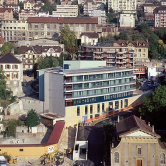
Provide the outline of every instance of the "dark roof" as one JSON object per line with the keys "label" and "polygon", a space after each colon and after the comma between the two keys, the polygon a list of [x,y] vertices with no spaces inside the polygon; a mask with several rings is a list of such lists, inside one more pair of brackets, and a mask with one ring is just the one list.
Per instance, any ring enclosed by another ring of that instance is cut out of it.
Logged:
{"label": "dark roof", "polygon": [[84,36],[83,35],[88,37],[91,38],[98,38],[98,33],[92,32],[83,32],[83,34],[82,32],[80,36]]}
{"label": "dark roof", "polygon": [[57,144],[58,143],[60,138],[65,125],[65,122],[63,121],[57,121],[51,134],[47,143],[50,144]]}
{"label": "dark roof", "polygon": [[162,6],[155,8],[153,11],[154,13],[158,13],[160,11],[165,11],[166,10],[166,6]]}
{"label": "dark roof", "polygon": [[149,43],[145,41],[141,40],[131,41],[120,40],[116,42],[122,46],[128,46],[129,43],[130,45],[130,43],[134,45],[134,47],[149,47]]}
{"label": "dark roof", "polygon": [[87,23],[91,24],[90,23],[98,24],[98,18],[94,17],[74,17],[76,18],[72,17],[74,18],[68,17],[28,17],[27,22],[30,23],[63,23],[61,24],[66,23],[83,23],[83,24]]}
{"label": "dark roof", "polygon": [[0,8],[0,13],[4,13],[6,11],[11,12],[12,10],[12,8]]}
{"label": "dark roof", "polygon": [[6,54],[0,58],[0,63],[12,63],[10,64],[17,63],[23,63],[18,59],[13,55],[14,54],[8,53]]}
{"label": "dark roof", "polygon": [[77,141],[87,141],[88,139],[88,137],[93,127],[94,126],[79,126],[77,132]]}
{"label": "dark roof", "polygon": [[152,127],[148,126],[144,120],[142,120],[135,116],[131,116],[123,120],[116,124],[116,130],[118,135],[121,136],[126,134],[137,130],[142,130],[140,131],[146,132],[157,137],[161,137],[159,135],[154,132],[152,132]]}
{"label": "dark roof", "polygon": [[35,45],[37,46],[22,46],[18,48],[18,54],[24,54],[29,51],[29,50],[34,52],[36,54],[43,54],[41,53],[46,52],[51,48],[53,48],[55,52],[61,52],[62,50],[60,46],[41,46]]}

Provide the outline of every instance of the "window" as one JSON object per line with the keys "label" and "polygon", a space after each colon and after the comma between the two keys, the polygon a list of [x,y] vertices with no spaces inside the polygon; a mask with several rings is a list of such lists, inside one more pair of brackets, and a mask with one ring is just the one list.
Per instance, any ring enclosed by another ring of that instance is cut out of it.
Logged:
{"label": "window", "polygon": [[117,152],[115,152],[115,163],[119,163],[119,153]]}
{"label": "window", "polygon": [[91,104],[90,107],[90,114],[93,114],[93,108]]}
{"label": "window", "polygon": [[88,110],[86,105],[85,107],[85,115],[89,114],[88,113]]}
{"label": "window", "polygon": [[10,69],[10,65],[6,65],[6,69]]}
{"label": "window", "polygon": [[78,105],[77,110],[77,116],[80,116],[80,107]]}
{"label": "window", "polygon": [[163,152],[160,156],[160,164],[165,164],[165,154]]}
{"label": "window", "polygon": [[35,29],[38,29],[38,25],[35,25]]}
{"label": "window", "polygon": [[102,111],[104,111],[104,103],[102,103]]}
{"label": "window", "polygon": [[142,154],[142,147],[138,146],[137,149],[137,154],[140,155]]}
{"label": "window", "polygon": [[20,153],[21,152],[25,151],[23,149],[19,149]]}
{"label": "window", "polygon": [[50,24],[47,24],[47,28],[49,29],[50,28]]}
{"label": "window", "polygon": [[109,102],[109,110],[112,110],[113,108],[113,102]]}
{"label": "window", "polygon": [[119,101],[115,101],[115,109],[119,109]]}
{"label": "window", "polygon": [[100,104],[98,104],[97,109],[98,114],[100,111]]}
{"label": "window", "polygon": [[128,105],[128,99],[125,99],[124,103],[124,107],[127,107]]}

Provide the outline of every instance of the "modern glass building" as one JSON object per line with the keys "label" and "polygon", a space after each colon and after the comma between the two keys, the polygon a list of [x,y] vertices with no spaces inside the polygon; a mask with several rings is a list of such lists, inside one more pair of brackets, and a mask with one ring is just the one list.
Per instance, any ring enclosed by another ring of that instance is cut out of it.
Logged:
{"label": "modern glass building", "polygon": [[[39,94],[40,99],[45,101],[45,110],[48,110],[50,112],[64,116],[65,116],[66,120],[66,124],[72,125],[81,122],[85,121],[86,119],[93,118],[111,111],[121,109],[127,107],[130,103],[129,98],[133,96],[133,92],[135,89],[135,85],[136,83],[134,79],[133,69],[122,68],[110,67],[106,67],[106,61],[67,61],[63,63],[65,69],[60,68],[46,69],[39,72],[39,88],[44,87],[44,91],[42,91],[42,88],[40,89]],[[84,66],[93,66],[93,68],[87,67]],[[43,85],[42,82],[44,82],[44,86]]]}

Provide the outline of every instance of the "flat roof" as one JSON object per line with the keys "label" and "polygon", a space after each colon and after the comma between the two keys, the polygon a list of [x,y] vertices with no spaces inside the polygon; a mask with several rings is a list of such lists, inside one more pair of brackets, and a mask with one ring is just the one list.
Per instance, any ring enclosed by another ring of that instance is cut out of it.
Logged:
{"label": "flat roof", "polygon": [[56,68],[58,67],[54,68],[45,69],[43,70],[51,73],[54,73],[65,74],[63,75],[68,74],[87,73],[95,72],[99,73],[98,72],[115,71],[130,71],[135,69],[131,68],[124,68],[110,67],[106,66],[108,67],[100,67],[94,68],[78,69],[71,69],[73,70],[68,69]]}

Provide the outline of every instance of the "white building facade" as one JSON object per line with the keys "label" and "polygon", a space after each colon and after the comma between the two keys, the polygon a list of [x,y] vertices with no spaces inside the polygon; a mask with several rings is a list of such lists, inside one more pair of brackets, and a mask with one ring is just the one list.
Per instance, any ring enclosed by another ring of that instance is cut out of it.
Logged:
{"label": "white building facade", "polygon": [[120,14],[120,20],[119,18],[120,27],[131,27],[131,28],[135,27],[135,19],[133,14]]}

